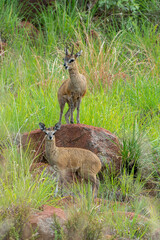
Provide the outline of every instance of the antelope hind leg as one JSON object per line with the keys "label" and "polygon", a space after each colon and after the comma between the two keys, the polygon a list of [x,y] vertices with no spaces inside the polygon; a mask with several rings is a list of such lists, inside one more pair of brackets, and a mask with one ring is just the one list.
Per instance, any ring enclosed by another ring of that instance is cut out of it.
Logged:
{"label": "antelope hind leg", "polygon": [[64,170],[60,170],[60,179],[61,191],[61,195],[64,196],[63,190],[65,186],[67,190],[68,188],[69,184],[68,186],[68,181],[70,177],[71,171],[70,169],[62,169]]}
{"label": "antelope hind leg", "polygon": [[64,108],[65,105],[65,101],[63,99],[60,103],[60,113],[59,122],[55,124],[55,127],[58,129],[60,129],[61,125],[61,122]]}
{"label": "antelope hind leg", "polygon": [[60,177],[58,173],[58,177],[56,181],[57,183],[56,188],[54,194],[54,196],[57,196],[58,191],[59,179]]}

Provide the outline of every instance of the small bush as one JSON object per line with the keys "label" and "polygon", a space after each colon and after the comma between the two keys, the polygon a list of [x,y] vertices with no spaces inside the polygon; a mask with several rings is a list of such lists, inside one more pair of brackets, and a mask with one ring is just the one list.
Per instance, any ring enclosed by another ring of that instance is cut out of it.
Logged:
{"label": "small bush", "polygon": [[102,239],[102,235],[103,225],[98,217],[93,216],[86,212],[81,211],[77,212],[75,211],[74,215],[73,215],[68,219],[66,224],[65,225],[66,230],[65,231],[65,235],[64,239],[69,240],[75,240],[73,239],[82,240],[98,240]]}

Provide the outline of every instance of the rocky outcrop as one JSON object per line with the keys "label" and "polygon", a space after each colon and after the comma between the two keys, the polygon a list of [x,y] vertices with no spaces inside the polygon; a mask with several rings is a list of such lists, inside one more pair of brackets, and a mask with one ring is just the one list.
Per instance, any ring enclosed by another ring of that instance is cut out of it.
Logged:
{"label": "rocky outcrop", "polygon": [[63,210],[52,206],[44,205],[42,209],[43,210],[36,213],[31,214],[27,222],[24,224],[22,232],[22,239],[32,239],[32,237],[36,237],[37,240],[51,240],[56,238],[54,238],[55,234],[55,226],[54,228],[55,222],[54,218],[58,219],[58,222],[62,225],[64,224],[62,223],[66,220],[66,216]]}
{"label": "rocky outcrop", "polygon": [[[120,151],[120,147],[118,139],[115,135],[105,129],[86,125],[82,124],[65,124],[67,125],[62,125],[60,130],[56,132],[56,145],[59,147],[75,147],[87,149],[95,153],[100,159],[102,163],[102,170],[108,165],[110,169],[114,167],[118,171],[120,170],[121,162]],[[27,149],[29,144],[30,151],[34,156],[35,161],[41,162],[45,162],[45,150],[44,145],[45,135],[41,130],[36,130],[29,133],[24,133],[21,138],[21,143],[24,149]]]}
{"label": "rocky outcrop", "polygon": [[10,218],[11,219],[7,218],[5,220],[0,222],[0,239],[7,240],[8,239],[7,236],[9,233],[11,229],[14,225],[14,220]]}
{"label": "rocky outcrop", "polygon": [[[67,230],[72,232],[71,233],[72,235],[73,225],[71,224],[76,224],[73,220],[73,223],[69,217],[74,215],[70,215],[68,211],[72,210],[71,209],[79,206],[79,200],[77,203],[76,199],[72,200],[74,199],[67,197],[66,198],[62,198],[59,203],[64,208],[65,206],[65,211],[61,208],[56,208],[52,206],[45,205],[43,206],[41,211],[32,213],[26,223],[24,224],[22,232],[22,238],[23,240],[27,239],[31,239],[34,237],[39,240],[49,240],[58,239],[56,235],[57,231],[57,225],[59,229],[63,229],[64,234],[66,230],[66,226],[69,226],[67,223],[69,221],[70,224],[70,229]],[[148,219],[142,215],[137,215],[137,214],[133,212],[129,212],[117,211],[112,210],[112,203],[105,200],[107,206],[110,206],[111,211],[107,208],[104,214],[114,218],[118,216],[118,217],[127,218],[131,221],[135,218],[137,221],[144,222],[144,223],[148,221]],[[106,227],[103,231],[103,235],[104,239],[116,239],[111,228]],[[95,204],[100,207],[100,203],[101,201],[104,208],[104,201],[101,199],[96,199]],[[159,237],[159,232],[157,229],[154,234],[155,237]],[[84,221],[82,225],[85,224],[85,219],[84,217]],[[155,239],[160,239],[158,238],[152,238]]]}

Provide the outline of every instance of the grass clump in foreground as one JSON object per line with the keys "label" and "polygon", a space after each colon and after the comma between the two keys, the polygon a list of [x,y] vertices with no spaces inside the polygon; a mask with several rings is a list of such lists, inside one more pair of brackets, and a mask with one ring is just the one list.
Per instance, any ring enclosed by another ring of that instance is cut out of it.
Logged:
{"label": "grass clump in foreground", "polygon": [[[21,235],[23,226],[26,223],[29,216],[33,209],[38,209],[44,204],[50,204],[54,205],[56,200],[54,197],[54,193],[56,184],[54,180],[46,174],[45,169],[40,173],[36,174],[30,170],[32,163],[32,157],[20,149],[18,150],[16,145],[12,145],[8,147],[3,151],[4,161],[0,163],[0,226],[0,233],[5,235],[1,237],[5,237],[6,235],[14,238],[12,239],[21,239]],[[6,229],[1,229],[3,225],[6,225]]]}
{"label": "grass clump in foreground", "polygon": [[54,226],[57,238],[65,240],[78,239],[86,240],[91,239],[132,239],[151,239],[154,234],[155,229],[158,228],[158,220],[157,215],[153,215],[153,213],[156,209],[153,203],[149,202],[149,198],[144,197],[142,196],[140,200],[135,199],[128,203],[124,203],[113,200],[107,200],[101,199],[93,200],[91,190],[90,192],[89,187],[83,186],[76,186],[75,193],[76,194],[78,188],[77,202],[76,200],[74,206],[69,207],[66,212],[68,216],[62,228],[56,218]]}

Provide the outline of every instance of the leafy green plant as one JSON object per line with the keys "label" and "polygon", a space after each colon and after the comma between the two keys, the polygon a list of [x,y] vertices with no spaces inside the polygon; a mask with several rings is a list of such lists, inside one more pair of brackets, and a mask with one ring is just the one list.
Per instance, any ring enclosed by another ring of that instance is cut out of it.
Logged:
{"label": "leafy green plant", "polygon": [[112,1],[112,2],[108,0],[100,0],[98,3],[100,8],[104,8],[104,7],[108,10],[112,10],[113,12],[115,11],[130,12],[130,11],[134,13],[139,9],[139,6],[136,0],[131,0],[133,1],[127,0],[118,0],[120,1],[116,0]]}

